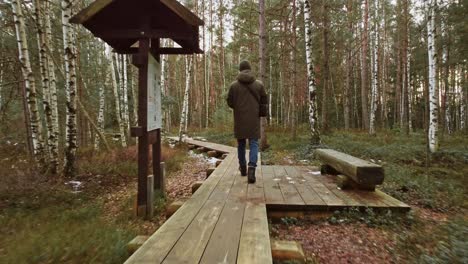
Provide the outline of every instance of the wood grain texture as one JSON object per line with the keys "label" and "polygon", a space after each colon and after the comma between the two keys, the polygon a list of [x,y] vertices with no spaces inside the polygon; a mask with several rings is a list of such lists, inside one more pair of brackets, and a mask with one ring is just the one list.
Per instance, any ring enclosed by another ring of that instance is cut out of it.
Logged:
{"label": "wood grain texture", "polygon": [[[329,211],[351,207],[386,209],[401,212],[408,212],[409,206],[377,190],[373,192],[354,190],[342,190],[336,187],[336,176],[320,174],[318,168],[307,166],[262,166],[260,160],[257,169],[257,183],[247,184],[247,177],[241,177],[238,168],[236,148],[226,147],[229,152],[225,158],[212,174],[182,207],[142,245],[126,263],[272,263],[267,213],[267,208],[273,212],[307,213],[308,212]],[[212,143],[191,140],[190,144],[218,151],[226,146]]]}
{"label": "wood grain texture", "polygon": [[272,263],[271,249],[268,226],[267,214],[265,205],[247,202],[245,210],[240,240],[239,252],[238,254],[237,263],[241,264],[248,263]]}
{"label": "wood grain texture", "polygon": [[329,149],[317,149],[315,153],[318,158],[324,163],[331,166],[338,171],[352,178],[355,182],[359,184],[370,185],[379,185],[383,183],[384,177],[384,171],[382,167],[373,163],[360,159],[344,153]]}

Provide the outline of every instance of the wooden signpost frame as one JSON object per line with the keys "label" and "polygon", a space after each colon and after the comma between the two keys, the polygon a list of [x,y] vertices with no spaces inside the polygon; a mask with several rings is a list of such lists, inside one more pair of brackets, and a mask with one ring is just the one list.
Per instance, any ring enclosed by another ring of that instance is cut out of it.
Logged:
{"label": "wooden signpost frame", "polygon": [[147,121],[148,113],[148,63],[150,54],[158,61],[160,60],[158,51],[159,45],[159,39],[152,39],[143,37],[139,41],[138,53],[132,55],[132,64],[138,68],[138,127],[131,127],[131,135],[138,138],[138,183],[137,206],[136,210],[138,216],[146,217],[151,210],[147,207],[154,206],[147,204],[148,196],[152,194],[147,191],[147,178],[149,174],[149,146],[151,146],[154,183],[153,189],[159,190],[164,194],[164,180],[161,171],[161,128],[150,131],[147,130],[148,125]]}
{"label": "wooden signpost frame", "polygon": [[[160,62],[160,54],[185,54],[204,53],[200,50],[198,41],[199,37],[198,27],[204,25],[203,21],[176,0],[141,0],[136,3],[132,0],[96,0],[70,19],[71,23],[81,24],[112,47],[118,54],[132,54],[132,64],[138,68],[138,125],[130,129],[131,137],[138,137],[138,189],[136,205],[136,212],[139,217],[152,218],[152,196],[157,189],[163,195],[165,186],[163,167],[161,163],[161,127],[148,132],[148,81],[149,55],[153,56],[156,61]],[[180,48],[160,47],[159,42],[161,38],[170,38],[180,46]],[[152,155],[152,178],[150,172],[149,149],[151,145]],[[148,182],[154,186],[148,189]],[[138,47],[132,44],[138,42]]]}

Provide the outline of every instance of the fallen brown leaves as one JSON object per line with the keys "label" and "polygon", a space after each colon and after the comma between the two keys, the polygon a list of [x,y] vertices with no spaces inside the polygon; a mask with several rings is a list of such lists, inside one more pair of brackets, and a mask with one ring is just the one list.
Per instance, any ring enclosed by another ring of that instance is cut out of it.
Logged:
{"label": "fallen brown leaves", "polygon": [[368,227],[364,224],[332,225],[325,222],[317,224],[310,223],[301,225],[288,226],[283,224],[274,225],[273,230],[273,234],[277,239],[286,240],[293,240],[301,243],[308,258],[316,259],[321,263],[392,263],[392,255],[391,250],[396,246],[396,241],[393,235],[383,230]]}
{"label": "fallen brown leaves", "polygon": [[197,157],[195,158],[190,158],[183,166],[181,170],[168,177],[167,182],[166,188],[167,192],[167,198],[170,200],[189,198],[191,195],[191,187],[194,182],[206,179],[206,171],[209,166],[203,159]]}

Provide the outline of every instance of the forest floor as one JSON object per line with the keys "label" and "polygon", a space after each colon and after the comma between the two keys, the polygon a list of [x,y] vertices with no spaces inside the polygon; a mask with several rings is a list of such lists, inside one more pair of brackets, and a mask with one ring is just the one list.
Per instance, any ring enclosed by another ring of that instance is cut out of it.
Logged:
{"label": "forest floor", "polygon": [[121,263],[129,257],[125,245],[137,235],[151,235],[166,220],[165,209],[173,200],[191,197],[191,184],[206,177],[206,170],[213,161],[200,154],[188,153],[185,146],[163,146],[163,159],[166,163],[167,183],[167,194],[165,198],[159,195],[155,202],[156,214],[149,222],[134,217],[134,210],[136,194],[136,150],[135,146],[124,149],[117,148],[109,153],[94,153],[90,150],[83,150],[79,152],[78,173],[74,178],[59,178],[52,176],[39,175],[28,164],[18,145],[10,142],[2,145],[0,151],[0,201],[0,263]]}
{"label": "forest floor", "polygon": [[[468,137],[464,135],[446,135],[440,142],[440,150],[435,154],[427,155],[425,137],[422,132],[405,135],[395,131],[386,131],[378,133],[376,137],[370,137],[365,133],[357,131],[349,132],[335,131],[322,136],[322,145],[383,165],[385,172],[385,182],[379,189],[412,206],[412,211],[405,215],[398,215],[387,212],[378,213],[368,209],[365,213],[352,209],[347,211],[335,212],[328,216],[315,219],[299,219],[287,217],[270,223],[271,238],[297,241],[302,244],[309,263],[468,263],[468,203],[466,199],[468,182]],[[267,132],[270,148],[262,154],[262,163],[272,165],[319,165],[318,161],[314,159],[313,152],[308,143],[309,137],[305,129],[299,131],[297,138],[293,139],[289,129],[273,128]],[[201,131],[193,134],[205,138],[209,141],[235,146],[235,141],[231,133],[229,128]]]}
{"label": "forest floor", "polygon": [[[147,222],[134,217],[136,182],[136,147],[117,148],[110,152],[96,153],[91,150],[79,150],[78,174],[73,178],[58,178],[37,173],[25,157],[22,144],[6,141],[0,143],[0,257],[6,263],[122,263],[128,256],[125,245],[137,235],[150,235],[166,220],[165,208],[172,200],[191,197],[191,183],[205,177],[205,172],[209,162],[204,156],[187,152],[185,147],[163,145],[163,156],[168,174],[167,197],[157,199],[155,217]],[[468,263],[468,229],[466,192],[468,169],[468,137],[461,135],[446,136],[441,142],[441,150],[431,157],[430,167],[426,163],[425,139],[420,132],[407,136],[391,131],[379,133],[375,138],[361,132],[343,132],[337,131],[322,137],[324,145],[382,164],[385,168],[386,178],[381,190],[413,206],[412,212],[406,215],[380,214],[369,210],[364,213],[352,209],[316,219],[283,218],[278,221],[270,221],[271,237],[277,239],[295,240],[301,242],[310,263]],[[318,165],[308,145],[308,134],[304,131],[299,131],[297,139],[292,139],[290,133],[277,128],[268,132],[271,147],[261,155],[264,164],[279,164]],[[207,130],[193,134],[214,142],[236,146],[231,133],[226,133],[230,128]]]}

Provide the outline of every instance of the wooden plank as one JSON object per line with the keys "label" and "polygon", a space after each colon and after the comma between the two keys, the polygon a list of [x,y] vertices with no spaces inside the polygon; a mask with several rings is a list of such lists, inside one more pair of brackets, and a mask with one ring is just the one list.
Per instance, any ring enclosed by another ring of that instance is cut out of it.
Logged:
{"label": "wooden plank", "polygon": [[[247,182],[247,178],[246,176],[242,176],[241,177],[240,172],[237,168],[237,158],[235,164],[236,164],[235,168],[232,169],[232,174],[234,178],[234,182],[229,193],[228,198],[227,196],[228,201],[245,201],[246,199],[248,185]],[[248,156],[248,151],[246,154],[247,158]]]}
{"label": "wooden plank", "polygon": [[344,153],[329,149],[317,149],[315,153],[320,160],[326,164],[331,166],[338,171],[350,177],[354,180],[359,184],[370,185],[378,185],[383,183],[384,177],[384,172],[382,167],[378,165],[352,156]]}
{"label": "wooden plank", "polygon": [[385,203],[393,209],[396,209],[397,211],[404,212],[408,212],[411,208],[410,206],[394,198],[387,194],[386,194],[379,190],[375,190],[375,195],[381,196]]}
{"label": "wooden plank", "polygon": [[252,202],[265,203],[264,181],[263,178],[263,167],[261,164],[261,155],[259,152],[259,157],[257,165],[256,174],[256,183],[254,184],[248,184],[247,197],[248,200]]}
{"label": "wooden plank", "polygon": [[268,224],[266,209],[265,205],[247,202],[245,210],[241,234],[239,250],[237,261],[238,264],[251,263],[272,263],[271,249]]}
{"label": "wooden plank", "polygon": [[230,193],[236,178],[237,164],[236,159],[232,159],[227,170],[225,171],[225,175],[223,176],[223,180],[219,183],[213,191],[209,198],[209,199],[216,200],[226,200]]}
{"label": "wooden plank", "polygon": [[328,206],[343,206],[347,204],[332,192],[323,184],[319,178],[324,176],[320,175],[313,175],[309,173],[311,169],[315,171],[316,171],[316,169],[311,167],[300,167],[299,170],[303,176],[307,183],[320,197],[326,204]]}
{"label": "wooden plank", "polygon": [[241,233],[245,207],[245,202],[228,201],[225,205],[210,239],[200,262],[208,264],[215,263],[236,263]]}
{"label": "wooden plank", "polygon": [[[140,249],[135,252],[125,263],[161,263],[195,217],[207,200],[229,166],[229,162],[223,162],[213,174],[197,191],[185,204],[155,232]],[[229,154],[226,160],[234,161],[234,154]]]}
{"label": "wooden plank", "polygon": [[262,166],[262,171],[264,190],[266,203],[269,204],[285,204],[283,196],[278,183],[279,179],[276,179],[274,173],[273,166]]}
{"label": "wooden plank", "polygon": [[164,263],[198,263],[211,236],[211,234],[214,229],[220,214],[225,204],[225,200],[208,200],[187,229],[183,234],[164,260]]}
{"label": "wooden plank", "polygon": [[323,184],[332,192],[338,197],[345,202],[346,205],[351,206],[358,206],[362,205],[362,202],[351,195],[350,196],[350,192],[341,190],[342,189],[338,189],[337,185],[333,182],[330,182],[329,179],[336,176],[323,176]]}
{"label": "wooden plank", "polygon": [[283,195],[284,200],[285,204],[304,205],[305,203],[299,193],[297,189],[294,185],[295,185],[296,181],[294,178],[287,174],[287,173],[284,166],[274,166],[274,171],[276,179],[277,178],[281,178],[281,179],[278,184]]}
{"label": "wooden plank", "polygon": [[326,206],[326,204],[320,197],[316,191],[305,182],[307,182],[306,180],[298,169],[297,167],[290,166],[286,166],[285,169],[289,175],[295,179],[297,183],[295,186],[302,198],[306,205],[322,206]]}

